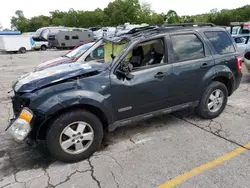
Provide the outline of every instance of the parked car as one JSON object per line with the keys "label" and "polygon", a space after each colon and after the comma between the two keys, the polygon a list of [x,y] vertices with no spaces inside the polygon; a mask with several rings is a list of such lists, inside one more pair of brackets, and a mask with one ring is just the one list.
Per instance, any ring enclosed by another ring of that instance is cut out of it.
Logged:
{"label": "parked car", "polygon": [[94,39],[93,32],[90,30],[82,30],[74,29],[76,30],[66,31],[61,31],[53,32],[48,35],[48,39],[49,45],[51,48],[55,47],[58,49],[73,48],[81,43],[86,43],[94,41]]}
{"label": "parked car", "polygon": [[36,67],[36,70],[42,70],[49,67],[56,66],[56,65],[69,63],[77,61],[83,53],[91,47],[94,43],[95,42],[91,42],[91,43],[84,44],[76,48],[62,56],[51,60],[46,61],[40,64]]}
{"label": "parked car", "polygon": [[249,57],[250,49],[250,34],[244,34],[246,35],[235,36],[234,39],[237,45],[239,51],[241,55],[242,59],[248,70],[250,73],[250,55]]}
{"label": "parked car", "polygon": [[241,68],[242,62],[233,39],[225,29],[209,24],[176,24],[174,25],[164,25],[159,28],[154,28],[135,30],[119,37],[105,38],[104,51],[104,58],[102,62],[92,61],[83,63],[79,62],[59,65],[39,71],[32,72],[23,76],[13,84],[14,95],[12,98],[14,118],[6,130],[17,140],[22,141],[29,139],[45,142],[51,155],[60,161],[73,162],[85,159],[89,157],[100,148],[105,130],[112,131],[119,127],[160,115],[166,114],[192,106],[202,118],[212,119],[218,117],[224,110],[228,99],[239,86],[242,77]]}
{"label": "parked car", "polygon": [[245,64],[248,71],[250,74],[250,51],[249,51],[245,53],[244,58],[244,64]]}
{"label": "parked car", "polygon": [[7,35],[5,36],[0,36],[0,51],[8,52],[12,52],[27,53],[25,52],[32,49],[32,44],[35,42],[30,37],[19,35],[10,35],[12,36]]}
{"label": "parked car", "polygon": [[34,41],[33,48],[35,50],[43,50],[43,51],[48,49],[48,42],[46,41]]}
{"label": "parked car", "polygon": [[239,36],[235,36],[233,37],[236,44],[238,48],[239,52],[240,52],[243,59],[244,61],[244,56],[247,51],[250,51],[250,44],[249,37],[250,35],[246,35],[242,36],[241,35]]}
{"label": "parked car", "polygon": [[237,36],[241,35],[250,34],[250,22],[231,22],[230,25],[230,34],[233,36]]}

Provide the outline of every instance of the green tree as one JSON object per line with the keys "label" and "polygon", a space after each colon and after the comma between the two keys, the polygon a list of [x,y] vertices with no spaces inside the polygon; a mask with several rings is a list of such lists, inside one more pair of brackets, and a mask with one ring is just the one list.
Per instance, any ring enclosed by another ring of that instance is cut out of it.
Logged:
{"label": "green tree", "polygon": [[166,22],[170,24],[175,23],[180,23],[181,19],[180,18],[174,10],[169,10],[166,16]]}
{"label": "green tree", "polygon": [[139,14],[140,16],[140,11],[141,7],[139,1],[137,0],[116,0],[113,2],[109,3],[107,7],[104,9],[104,13],[108,16],[109,20],[109,23],[114,26],[115,25],[119,25],[127,22],[134,23],[137,21],[138,17]]}
{"label": "green tree", "polygon": [[51,23],[51,18],[48,16],[35,16],[37,17],[32,17],[29,21],[29,31],[35,31],[40,28],[43,27],[49,26]]}
{"label": "green tree", "polygon": [[51,25],[55,26],[64,25],[65,23],[64,18],[66,14],[65,12],[57,10],[50,12],[51,16]]}
{"label": "green tree", "polygon": [[23,11],[19,10],[18,9],[15,13],[16,15],[11,18],[11,28],[15,30],[18,30],[22,32],[28,32],[29,30],[29,20],[26,18],[25,17],[23,13]]}
{"label": "green tree", "polygon": [[161,13],[157,13],[151,9],[151,5],[147,3],[140,4],[138,0],[116,0],[109,3],[107,7],[102,10],[98,8],[93,11],[83,11],[79,10],[69,9],[69,11],[63,11],[57,10],[50,12],[50,16],[36,16],[29,19],[26,18],[21,10],[16,10],[15,15],[11,19],[11,23],[12,29],[20,30],[21,32],[34,31],[41,27],[50,26],[59,26],[61,25],[71,27],[83,27],[85,28],[93,26],[116,26],[128,22],[132,24],[148,23],[149,24],[161,24],[167,22],[167,23],[194,22],[210,22],[214,23],[218,25],[228,25],[234,21],[239,21],[244,22],[250,20],[250,4],[239,8],[228,10],[224,9],[220,11],[217,9],[213,9],[208,13],[190,16],[186,15],[181,17],[173,10],[169,10],[167,14]]}

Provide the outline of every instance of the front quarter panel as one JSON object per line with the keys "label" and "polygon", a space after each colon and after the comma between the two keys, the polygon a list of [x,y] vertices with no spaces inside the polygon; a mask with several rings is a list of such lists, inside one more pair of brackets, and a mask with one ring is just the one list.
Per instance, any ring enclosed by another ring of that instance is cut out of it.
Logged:
{"label": "front quarter panel", "polygon": [[32,97],[28,97],[32,100],[28,107],[36,113],[41,115],[42,113],[43,119],[48,119],[52,117],[56,113],[61,110],[64,110],[71,107],[85,105],[90,105],[95,107],[102,111],[105,115],[108,121],[108,123],[113,121],[112,108],[110,97],[110,88],[109,69],[97,75],[88,77],[86,78],[82,78],[74,80],[69,80],[68,82],[64,82],[47,87],[39,90],[32,93]]}

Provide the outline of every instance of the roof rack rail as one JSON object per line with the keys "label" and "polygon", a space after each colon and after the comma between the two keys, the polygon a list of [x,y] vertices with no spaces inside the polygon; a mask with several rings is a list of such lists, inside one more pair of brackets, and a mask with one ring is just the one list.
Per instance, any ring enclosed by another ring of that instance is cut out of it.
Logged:
{"label": "roof rack rail", "polygon": [[159,27],[155,26],[152,26],[151,24],[151,26],[137,27],[132,29],[125,34],[134,34],[138,32],[140,32],[152,30],[155,30]]}
{"label": "roof rack rail", "polygon": [[166,24],[160,25],[160,27],[164,28],[171,27],[169,28],[176,27],[205,27],[203,26],[215,27],[216,25],[212,23],[179,23],[177,24]]}

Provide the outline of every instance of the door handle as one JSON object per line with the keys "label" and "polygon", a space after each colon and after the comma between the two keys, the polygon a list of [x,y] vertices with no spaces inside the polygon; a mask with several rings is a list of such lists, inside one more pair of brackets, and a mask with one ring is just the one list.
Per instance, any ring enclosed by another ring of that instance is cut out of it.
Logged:
{"label": "door handle", "polygon": [[203,63],[200,67],[200,68],[204,69],[208,68],[209,65],[207,63]]}
{"label": "door handle", "polygon": [[160,79],[164,77],[166,75],[162,72],[158,72],[154,77],[158,79]]}

